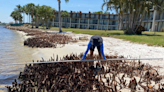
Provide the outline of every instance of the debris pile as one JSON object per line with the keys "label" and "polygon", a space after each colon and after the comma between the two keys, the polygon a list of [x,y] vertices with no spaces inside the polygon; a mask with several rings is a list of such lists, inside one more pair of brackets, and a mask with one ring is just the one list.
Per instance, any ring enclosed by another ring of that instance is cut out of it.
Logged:
{"label": "debris pile", "polygon": [[54,34],[46,32],[42,32],[41,30],[36,29],[32,29],[21,27],[13,27],[7,26],[9,27],[5,27],[13,30],[15,30],[22,31],[28,34],[26,35],[28,36],[32,36],[32,37],[27,39],[24,41],[24,45],[31,47],[45,48],[46,47],[52,47],[56,48],[57,44],[68,44],[70,42],[77,42],[77,39],[73,39],[72,37],[61,34]]}
{"label": "debris pile", "polygon": [[[23,72],[20,72],[19,79],[22,80],[22,83],[17,83],[17,80],[14,81],[12,86],[7,86],[8,90],[11,92],[25,92],[23,91],[32,92],[82,92],[80,91],[87,92],[116,92],[120,91],[125,88],[131,90],[131,92],[134,92],[138,90],[143,90],[149,92],[163,92],[164,90],[164,85],[160,83],[163,78],[163,77],[159,75],[157,70],[153,69],[150,65],[145,65],[141,63],[141,61],[136,62],[132,61],[132,62],[128,61],[116,60],[114,61],[105,61],[75,62],[69,62],[45,64],[34,64],[26,65]],[[72,54],[66,56],[59,60],[77,60],[81,58],[83,54],[78,55]],[[49,61],[59,62],[58,57],[57,55],[56,59],[52,57]],[[116,56],[105,56],[108,58],[123,58],[123,56],[120,57]],[[93,58],[97,59],[99,57],[97,56],[91,58],[89,55],[85,58],[88,59],[93,59]],[[44,59],[36,62],[46,62]],[[138,78],[139,80],[136,79]]]}
{"label": "debris pile", "polygon": [[28,38],[28,39],[24,41],[24,45],[26,45],[30,47],[43,47],[41,48],[48,47],[52,47],[56,48],[57,44],[68,44],[70,42],[75,42],[78,40],[72,39],[72,37],[67,36],[59,34],[43,34],[45,35],[42,34],[41,36],[31,37],[33,38]]}

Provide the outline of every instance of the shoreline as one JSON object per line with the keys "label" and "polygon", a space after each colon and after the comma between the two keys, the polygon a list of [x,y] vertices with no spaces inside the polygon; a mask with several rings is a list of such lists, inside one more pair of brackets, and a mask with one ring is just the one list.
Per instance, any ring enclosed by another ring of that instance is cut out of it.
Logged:
{"label": "shoreline", "polygon": [[[164,58],[163,54],[164,52],[164,47],[150,46],[149,46],[145,44],[141,44],[135,43],[128,41],[122,40],[124,39],[119,39],[111,37],[102,37],[104,42],[104,53],[110,55],[114,55],[123,56],[129,58],[127,57],[136,58]],[[58,47],[56,48],[38,48],[36,49],[42,50],[44,50],[40,52],[48,51],[46,52],[50,51],[51,53],[51,55],[49,53],[49,56],[52,56],[54,54],[58,54],[56,53],[52,53],[53,51],[56,52],[61,52],[58,50],[65,51],[63,55],[66,55],[72,53],[84,53],[87,48],[88,43],[90,38],[92,35],[84,34],[77,34],[68,32],[64,34],[73,37],[71,38],[79,39],[79,37],[85,37],[89,40],[78,40],[78,42],[74,43],[63,44],[66,46],[62,47],[62,45],[58,45]],[[26,33],[22,32],[19,33],[22,33],[25,39],[30,38],[32,37],[26,36]],[[58,31],[54,31],[50,30],[46,32],[53,34],[53,32],[57,32]],[[97,51],[97,49],[96,48],[94,53],[98,54]],[[44,31],[40,29],[38,29],[41,31]],[[71,47],[73,48],[75,49],[71,49]],[[47,54],[46,57],[48,56]],[[149,62],[144,62],[147,63]],[[16,31],[18,32],[20,31]],[[67,52],[68,50],[68,54]],[[67,49],[68,48],[70,49]],[[70,51],[71,50],[73,51]]]}
{"label": "shoreline", "polygon": [[[141,55],[143,55],[139,58],[149,58],[151,56],[153,58],[157,56],[159,57],[163,57],[162,50],[163,49],[164,51],[164,48],[158,47],[148,46],[146,45],[133,43],[129,41],[125,41],[121,39],[118,39],[110,37],[102,37],[104,41],[104,54],[112,56],[112,55],[123,56],[133,58],[138,58],[140,54]],[[83,41],[79,41],[76,43],[71,43],[65,44],[65,46],[60,48],[60,46],[56,48],[37,48],[38,50],[38,52],[34,54],[39,56],[41,58],[43,57],[44,60],[47,60],[54,56],[55,56],[55,58],[57,53],[59,58],[68,55],[66,54],[70,55],[72,53],[76,54],[77,52],[78,56],[81,52],[85,52],[89,40],[92,35],[80,34],[68,33],[70,34],[64,34],[75,38],[84,37],[84,36],[88,38],[88,40]],[[142,63],[149,63],[150,65],[159,66],[163,66],[164,64],[162,61],[152,61],[148,60],[150,61],[142,61]],[[164,68],[162,67],[163,68],[159,71],[160,75],[164,75]],[[22,32],[20,32],[25,38],[28,38],[28,36],[26,37],[26,34]],[[96,48],[94,54],[98,54],[97,51],[97,49]],[[18,32],[20,31],[16,31]],[[159,52],[161,53],[158,53]]]}
{"label": "shoreline", "polygon": [[[108,55],[114,55],[123,56],[129,58],[127,57],[136,58],[164,58],[163,54],[164,52],[164,47],[150,46],[149,46],[145,44],[141,44],[135,43],[128,41],[122,40],[124,39],[119,39],[111,37],[102,37],[104,42],[104,53]],[[78,42],[74,43],[69,43],[64,45],[66,46],[63,47],[59,45],[57,48],[36,48],[42,51],[39,52],[48,52],[49,54],[50,55],[46,55],[46,53],[43,53],[47,56],[45,56],[47,59],[51,57],[53,54],[58,54],[56,52],[61,53],[61,51],[64,51],[65,54],[61,54],[60,58],[61,57],[68,54],[73,53],[84,53],[87,48],[88,43],[90,38],[92,35],[84,34],[78,34],[72,33],[68,32],[70,33],[66,33],[64,34],[73,37],[71,38],[79,39],[79,37],[85,37],[89,40],[78,40]],[[26,33],[22,33],[26,39],[31,37],[27,36],[26,37]],[[57,32],[55,31],[50,30],[46,32],[53,34],[52,32]],[[98,54],[97,51],[97,49],[96,48],[94,54]],[[150,63],[146,61],[145,61],[145,63]],[[41,31],[44,31],[40,29],[38,29]],[[155,64],[157,63],[153,64],[151,65],[157,65]],[[71,47],[73,48],[75,49],[71,49]],[[160,65],[162,64],[159,64],[156,66]],[[51,54],[49,53],[50,51],[51,53]],[[67,49],[68,48],[70,49]],[[73,51],[70,51],[71,50]],[[53,52],[54,50],[54,53]],[[164,66],[164,63],[163,64]]]}

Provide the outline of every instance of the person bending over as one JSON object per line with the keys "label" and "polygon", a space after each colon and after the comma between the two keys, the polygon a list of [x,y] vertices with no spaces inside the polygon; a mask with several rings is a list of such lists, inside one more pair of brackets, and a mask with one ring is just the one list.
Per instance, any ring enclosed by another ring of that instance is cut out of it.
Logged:
{"label": "person bending over", "polygon": [[88,45],[87,49],[82,58],[82,60],[85,59],[86,56],[89,50],[90,50],[90,56],[93,57],[94,48],[97,47],[99,55],[101,58],[106,59],[105,55],[104,54],[103,45],[103,41],[102,37],[98,35],[93,35],[95,36],[92,36],[88,44]]}

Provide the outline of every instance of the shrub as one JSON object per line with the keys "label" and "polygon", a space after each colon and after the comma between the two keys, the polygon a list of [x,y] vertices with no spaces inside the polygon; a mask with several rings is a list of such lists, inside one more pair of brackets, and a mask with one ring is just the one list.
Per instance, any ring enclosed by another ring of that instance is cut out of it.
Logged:
{"label": "shrub", "polygon": [[49,28],[50,30],[52,26],[52,25],[50,23]]}
{"label": "shrub", "polygon": [[23,26],[28,27],[30,25],[28,24],[23,24]]}
{"label": "shrub", "polygon": [[142,34],[143,31],[145,31],[145,28],[142,26],[140,24],[137,30],[136,29],[138,25],[136,25],[135,28],[136,31],[135,34]]}
{"label": "shrub", "polygon": [[160,28],[162,29],[159,31],[164,32],[164,28]]}

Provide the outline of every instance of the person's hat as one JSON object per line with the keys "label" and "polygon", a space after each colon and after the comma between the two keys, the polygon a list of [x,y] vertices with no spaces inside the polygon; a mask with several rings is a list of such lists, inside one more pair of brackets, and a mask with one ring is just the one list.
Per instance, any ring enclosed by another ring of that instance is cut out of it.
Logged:
{"label": "person's hat", "polygon": [[100,46],[103,42],[103,38],[102,40],[101,36],[97,35],[93,35],[95,36],[92,36],[90,40],[92,45],[96,46]]}

